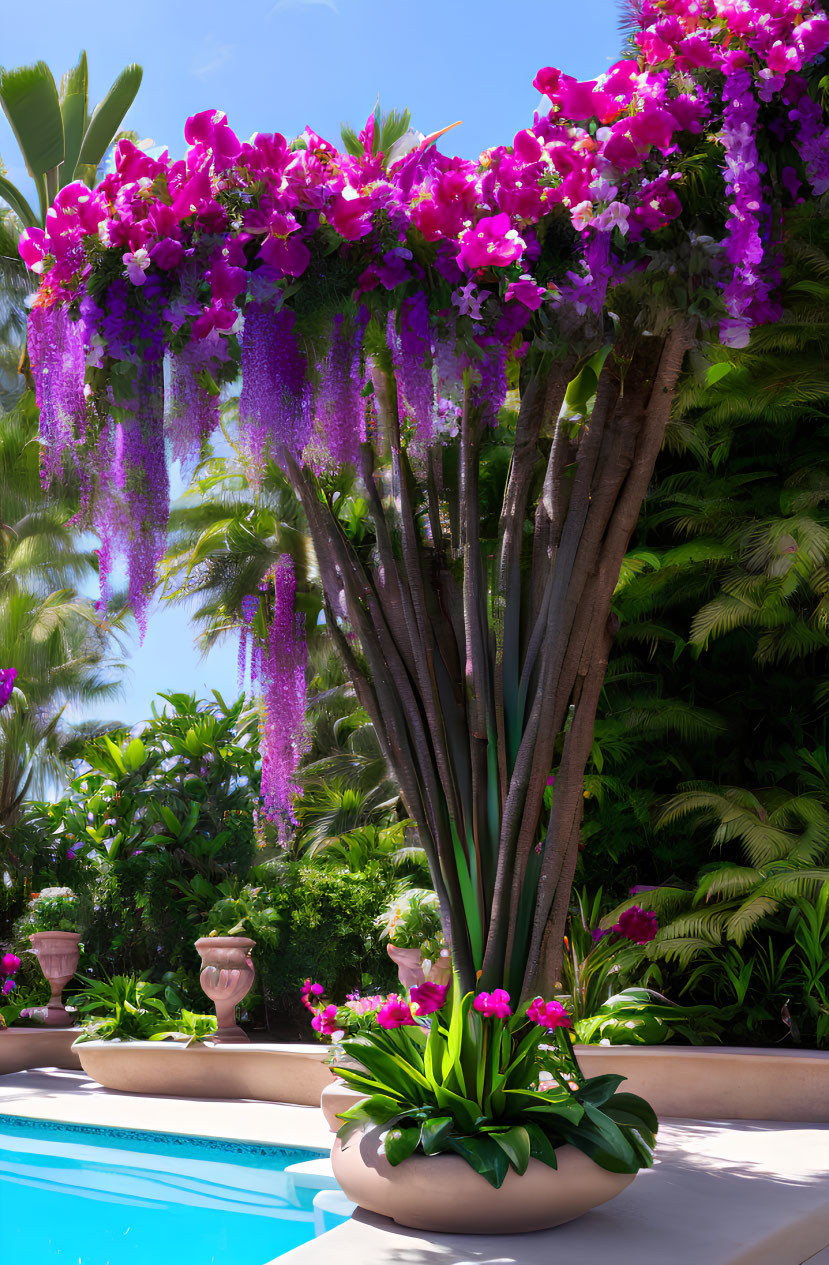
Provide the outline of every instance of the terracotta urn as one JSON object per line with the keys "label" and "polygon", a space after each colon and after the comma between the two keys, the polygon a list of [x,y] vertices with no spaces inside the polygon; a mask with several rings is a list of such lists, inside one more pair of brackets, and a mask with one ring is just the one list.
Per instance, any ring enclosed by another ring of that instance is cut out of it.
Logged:
{"label": "terracotta urn", "polygon": [[608,1173],[575,1147],[566,1145],[556,1149],[558,1167],[554,1170],[532,1158],[523,1176],[510,1169],[500,1189],[494,1189],[459,1156],[415,1154],[393,1168],[385,1156],[381,1128],[374,1127],[354,1133],[345,1145],[335,1138],[331,1158],[334,1176],[346,1197],[364,1209],[393,1219],[400,1225],[439,1233],[504,1234],[546,1229],[574,1219],[620,1194],[634,1180],[635,1174]]}
{"label": "terracotta urn", "polygon": [[50,986],[51,994],[45,1013],[45,1024],[51,1027],[71,1026],[74,1020],[61,1001],[62,990],[75,974],[78,967],[80,934],[76,932],[56,931],[33,932],[29,937],[33,952],[38,959],[41,970]]}
{"label": "terracotta urn", "polygon": [[423,984],[426,980],[441,985],[448,984],[451,978],[451,959],[447,957],[438,959],[432,963],[428,973],[424,974],[422,967],[422,948],[401,948],[391,943],[387,943],[387,953],[398,968],[398,976],[402,987],[406,989]]}
{"label": "terracotta urn", "polygon": [[236,1022],[236,1007],[248,993],[254,981],[255,971],[251,956],[256,941],[240,936],[201,937],[195,945],[203,963],[200,975],[200,984],[207,997],[214,1002],[218,1026],[213,1041],[221,1043],[236,1043],[249,1041],[248,1037]]}

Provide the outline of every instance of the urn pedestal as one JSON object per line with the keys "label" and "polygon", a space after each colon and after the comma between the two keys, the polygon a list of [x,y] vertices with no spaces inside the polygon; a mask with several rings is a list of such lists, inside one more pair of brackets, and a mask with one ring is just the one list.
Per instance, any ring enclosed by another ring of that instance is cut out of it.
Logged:
{"label": "urn pedestal", "polygon": [[33,952],[38,959],[41,970],[51,989],[51,995],[45,1012],[45,1024],[50,1027],[72,1026],[73,1019],[62,1002],[61,996],[63,989],[76,973],[79,961],[79,948],[80,934],[75,932],[55,931],[33,932],[29,937]]}
{"label": "urn pedestal", "polygon": [[255,969],[250,955],[255,945],[253,940],[238,936],[200,938],[195,945],[202,961],[200,984],[207,997],[214,1002],[218,1026],[213,1041],[220,1043],[241,1043],[250,1040],[236,1022],[236,1008],[250,990],[255,977]]}

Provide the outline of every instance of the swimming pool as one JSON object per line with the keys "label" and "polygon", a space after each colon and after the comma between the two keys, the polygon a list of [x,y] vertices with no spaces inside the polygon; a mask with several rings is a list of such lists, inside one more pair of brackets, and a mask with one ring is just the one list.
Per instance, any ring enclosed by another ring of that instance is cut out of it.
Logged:
{"label": "swimming pool", "polygon": [[11,1265],[231,1265],[263,1265],[314,1236],[313,1189],[294,1182],[289,1166],[322,1156],[320,1151],[32,1120],[0,1115],[0,1263]]}

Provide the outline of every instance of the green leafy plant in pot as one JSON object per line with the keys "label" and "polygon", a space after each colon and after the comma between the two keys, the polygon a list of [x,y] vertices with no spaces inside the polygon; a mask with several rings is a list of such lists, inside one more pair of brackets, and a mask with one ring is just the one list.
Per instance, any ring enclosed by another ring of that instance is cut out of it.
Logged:
{"label": "green leafy plant in pot", "polygon": [[400,983],[406,989],[429,980],[444,985],[450,978],[451,966],[450,957],[443,935],[439,905],[435,892],[428,889],[412,888],[403,891],[382,913],[376,924],[387,939],[387,952],[397,966]]}
{"label": "green leafy plant in pot", "polygon": [[68,888],[46,888],[32,896],[26,922],[30,942],[51,992],[43,1017],[46,1025],[59,1027],[72,1025],[72,1017],[62,1002],[62,990],[78,969],[80,949],[80,939],[77,896]]}
{"label": "green leafy plant in pot", "polygon": [[341,1043],[349,1063],[336,1068],[341,1079],[364,1098],[339,1114],[344,1121],[331,1154],[335,1175],[346,1195],[362,1206],[406,1225],[448,1232],[512,1232],[545,1228],[573,1218],[620,1193],[640,1169],[651,1165],[658,1121],[648,1104],[636,1096],[618,1091],[623,1078],[614,1074],[588,1078],[581,1072],[570,1039],[571,1019],[562,1003],[537,997],[514,1008],[507,990],[463,994],[456,977],[452,988],[427,982],[402,995],[390,996],[375,1013],[373,1025]]}

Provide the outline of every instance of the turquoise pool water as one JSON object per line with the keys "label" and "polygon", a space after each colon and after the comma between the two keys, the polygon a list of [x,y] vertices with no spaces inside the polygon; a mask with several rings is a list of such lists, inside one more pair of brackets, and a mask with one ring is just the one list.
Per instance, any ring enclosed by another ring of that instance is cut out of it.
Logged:
{"label": "turquoise pool water", "polygon": [[9,1265],[263,1265],[314,1236],[312,1190],[295,1187],[287,1166],[319,1156],[320,1152],[133,1131],[58,1124],[0,1115],[0,1264]]}

